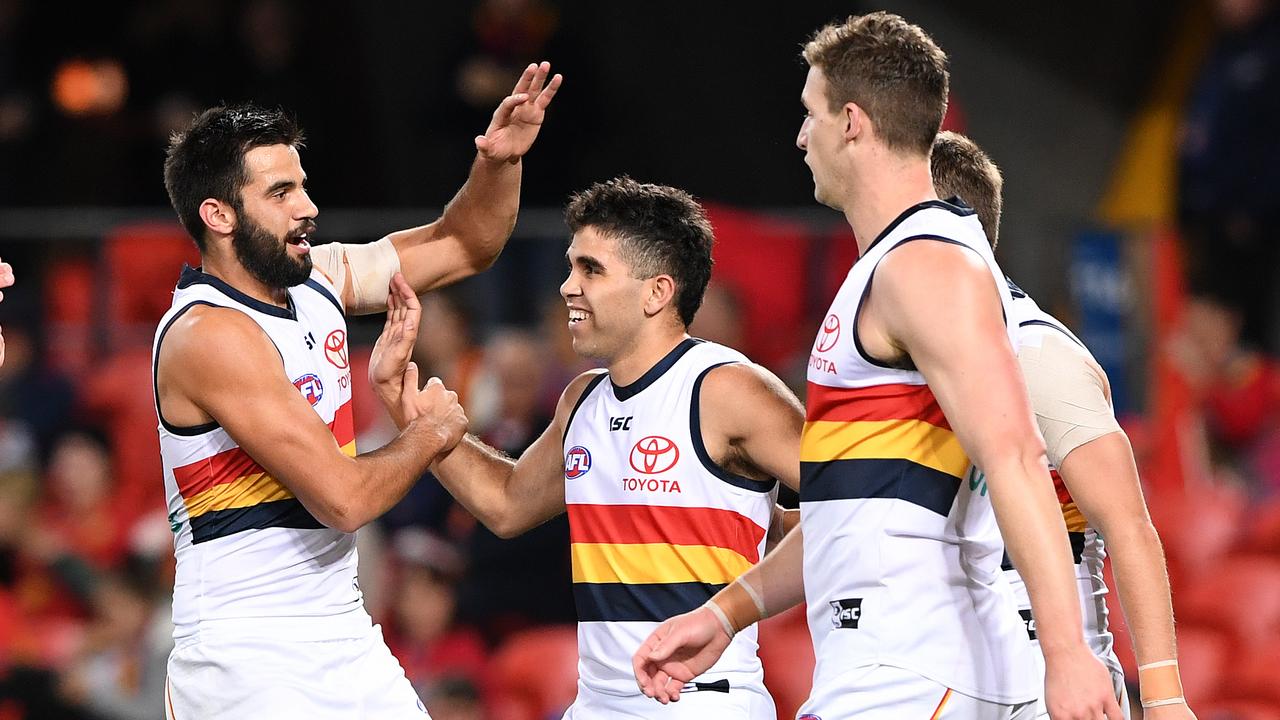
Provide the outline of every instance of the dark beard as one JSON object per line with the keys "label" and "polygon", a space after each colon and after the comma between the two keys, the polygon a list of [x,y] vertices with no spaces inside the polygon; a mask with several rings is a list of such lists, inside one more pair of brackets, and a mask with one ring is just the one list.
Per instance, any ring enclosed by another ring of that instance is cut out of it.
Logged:
{"label": "dark beard", "polygon": [[[308,253],[297,259],[290,257],[286,243],[252,221],[244,211],[240,210],[238,214],[241,221],[232,236],[232,248],[243,267],[258,281],[271,288],[284,289],[302,284],[309,278],[312,268],[312,261]],[[314,231],[315,223],[307,219],[297,231]]]}

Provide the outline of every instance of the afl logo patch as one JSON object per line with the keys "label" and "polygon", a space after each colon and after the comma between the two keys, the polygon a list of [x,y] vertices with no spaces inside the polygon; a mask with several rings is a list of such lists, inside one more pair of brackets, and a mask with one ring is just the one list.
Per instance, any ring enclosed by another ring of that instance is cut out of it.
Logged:
{"label": "afl logo patch", "polygon": [[818,715],[812,714],[804,714],[798,716],[796,720],[822,720]]}
{"label": "afl logo patch", "polygon": [[589,451],[585,448],[581,446],[574,446],[566,453],[564,471],[566,480],[572,480],[583,476],[591,469],[591,456]]}
{"label": "afl logo patch", "polygon": [[317,404],[323,396],[323,386],[321,381],[317,375],[313,374],[307,374],[293,381],[294,385],[301,393],[304,398],[313,406]]}
{"label": "afl logo patch", "polygon": [[672,440],[661,436],[647,436],[636,443],[630,454],[629,461],[633,469],[640,473],[651,474],[666,472],[676,465],[680,454],[678,448]]}
{"label": "afl logo patch", "polygon": [[333,365],[339,369],[346,369],[348,366],[348,355],[346,343],[346,334],[344,330],[338,329],[329,333],[324,342],[324,350],[326,359]]}
{"label": "afl logo patch", "polygon": [[840,335],[841,326],[839,316],[830,313],[824,321],[815,345],[816,352],[826,352],[835,347]]}

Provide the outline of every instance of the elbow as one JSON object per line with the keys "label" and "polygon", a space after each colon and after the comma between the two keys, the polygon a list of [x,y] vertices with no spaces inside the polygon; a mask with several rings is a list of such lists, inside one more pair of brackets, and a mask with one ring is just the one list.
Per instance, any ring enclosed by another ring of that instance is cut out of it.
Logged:
{"label": "elbow", "polygon": [[484,523],[488,529],[501,539],[508,540],[515,538],[524,533],[527,529],[517,522],[515,518],[507,517],[497,517],[488,519]]}

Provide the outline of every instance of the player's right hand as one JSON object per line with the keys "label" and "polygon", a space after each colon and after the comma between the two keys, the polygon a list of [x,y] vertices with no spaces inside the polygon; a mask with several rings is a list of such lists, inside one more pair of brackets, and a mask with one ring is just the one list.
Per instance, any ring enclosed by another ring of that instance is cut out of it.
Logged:
{"label": "player's right hand", "polygon": [[1046,653],[1045,703],[1051,720],[1097,720],[1104,717],[1108,720],[1123,720],[1124,716],[1118,704],[1114,687],[1109,673],[1103,664],[1081,641],[1076,646],[1053,653]]}
{"label": "player's right hand", "polygon": [[702,607],[674,617],[663,623],[650,634],[633,656],[633,670],[641,692],[663,704],[678,700],[684,684],[705,673],[723,654],[731,640],[721,623],[707,607]]}
{"label": "player's right hand", "polygon": [[410,362],[404,373],[400,405],[400,412],[406,424],[425,423],[436,432],[442,444],[438,452],[446,452],[454,448],[464,436],[468,426],[468,420],[455,392],[447,389],[439,378],[431,377],[422,389],[418,391],[418,372],[416,363]]}
{"label": "player's right hand", "polygon": [[371,355],[369,367],[369,379],[376,393],[394,416],[395,412],[394,404],[402,394],[402,380],[416,341],[421,312],[421,307],[416,294],[398,271],[393,277],[389,287],[387,315],[383,330],[376,342]]}

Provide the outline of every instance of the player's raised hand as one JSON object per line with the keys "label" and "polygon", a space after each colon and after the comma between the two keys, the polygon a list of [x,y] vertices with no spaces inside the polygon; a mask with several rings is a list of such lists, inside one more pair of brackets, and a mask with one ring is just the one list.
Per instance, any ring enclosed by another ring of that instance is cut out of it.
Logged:
{"label": "player's raised hand", "polygon": [[731,639],[716,616],[705,606],[674,617],[663,623],[650,634],[633,656],[633,669],[641,692],[663,704],[678,700],[684,684],[705,673],[723,654]]}
{"label": "player's raised hand", "polygon": [[540,130],[548,106],[561,85],[563,78],[558,73],[549,79],[550,63],[545,61],[539,64],[531,64],[525,69],[510,95],[500,103],[485,134],[476,137],[475,144],[480,155],[490,160],[516,162],[530,149]]}
{"label": "player's raised hand", "polygon": [[1122,720],[1124,716],[1118,704],[1114,687],[1110,676],[1104,665],[1087,647],[1081,643],[1074,647],[1057,652],[1046,652],[1045,704],[1051,720],[1097,720],[1104,717],[1108,720]]}
{"label": "player's raised hand", "polygon": [[[12,267],[9,263],[0,261],[0,288],[8,287],[14,284],[15,280]],[[4,364],[5,350],[4,341],[2,331],[0,331],[0,366]],[[0,292],[0,300],[3,300],[3,292]]]}
{"label": "player's raised hand", "polygon": [[[388,308],[383,330],[376,342],[371,355],[369,370],[369,379],[377,393],[399,424],[403,418],[396,417],[397,405],[401,397],[404,377],[416,340],[421,314],[421,308],[418,298],[401,273],[397,272],[393,277],[389,287]],[[413,389],[418,390],[415,382]]]}

